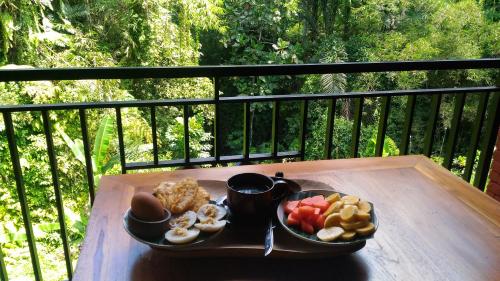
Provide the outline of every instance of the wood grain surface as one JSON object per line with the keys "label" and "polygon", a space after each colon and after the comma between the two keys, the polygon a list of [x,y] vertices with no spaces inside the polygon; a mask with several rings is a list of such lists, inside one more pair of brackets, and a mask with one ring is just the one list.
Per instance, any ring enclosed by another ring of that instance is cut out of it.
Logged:
{"label": "wood grain surface", "polygon": [[[500,280],[500,204],[423,156],[331,160],[190,170],[181,170],[170,172],[108,176],[102,178],[90,219],[85,240],[75,272],[74,280]],[[233,175],[242,172],[257,172],[272,176],[277,171],[283,171],[286,178],[311,180],[325,183],[344,193],[354,194],[372,202],[376,208],[379,225],[375,238],[368,241],[365,248],[353,254],[328,259],[234,258],[174,258],[133,240],[122,228],[122,216],[135,192],[149,188],[165,180],[178,180],[189,176],[205,180],[226,180]]]}

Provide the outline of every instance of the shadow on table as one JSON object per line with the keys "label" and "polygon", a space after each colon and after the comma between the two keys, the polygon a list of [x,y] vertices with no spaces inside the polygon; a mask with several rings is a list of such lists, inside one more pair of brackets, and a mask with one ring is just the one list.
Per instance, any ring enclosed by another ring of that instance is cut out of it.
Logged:
{"label": "shadow on table", "polygon": [[342,280],[368,280],[369,270],[361,255],[353,254],[339,257],[322,259],[282,259],[274,258],[270,259],[256,258],[170,258],[160,252],[151,250],[135,263],[132,270],[132,280],[258,280]]}

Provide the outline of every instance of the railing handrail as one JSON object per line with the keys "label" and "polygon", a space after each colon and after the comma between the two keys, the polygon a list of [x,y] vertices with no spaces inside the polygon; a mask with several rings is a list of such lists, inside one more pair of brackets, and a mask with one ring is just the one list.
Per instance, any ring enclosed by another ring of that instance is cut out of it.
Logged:
{"label": "railing handrail", "polygon": [[500,58],[485,58],[481,59],[439,60],[406,61],[372,62],[317,63],[313,64],[293,64],[235,65],[199,66],[133,67],[101,67],[79,68],[26,68],[0,69],[0,82],[55,80],[116,79],[161,78],[182,78],[205,77],[215,78],[220,77],[243,76],[301,75],[307,74],[350,73],[380,72],[393,71],[441,70],[462,69],[500,68]]}
{"label": "railing handrail", "polygon": [[[104,108],[113,109],[115,113],[121,172],[125,173],[130,170],[206,164],[214,165],[220,163],[272,160],[287,158],[305,159],[308,110],[308,103],[318,100],[327,100],[327,115],[323,159],[331,159],[334,143],[334,131],[337,100],[348,98],[354,99],[354,110],[352,120],[351,157],[358,157],[362,123],[364,100],[368,98],[381,97],[380,114],[375,145],[375,156],[382,156],[392,96],[408,96],[401,135],[400,154],[408,154],[417,96],[427,95],[432,97],[424,138],[423,150],[425,155],[432,156],[434,134],[438,123],[441,100],[445,94],[454,94],[454,108],[442,166],[451,169],[467,94],[478,93],[478,106],[467,154],[465,171],[461,176],[469,182],[475,166],[474,186],[484,190],[500,120],[500,85],[451,88],[441,88],[335,93],[293,93],[285,95],[247,96],[220,96],[221,77],[316,74],[335,73],[356,73],[398,71],[420,71],[474,69],[500,69],[500,58],[466,60],[408,61],[384,62],[355,62],[324,64],[211,66],[157,67],[114,67],[45,69],[41,68],[10,68],[0,69],[0,82],[38,81],[43,80],[127,79],[162,78],[187,78],[202,77],[213,79],[213,95],[203,98],[111,101],[68,103],[0,105],[0,112],[3,119],[22,216],[32,263],[35,280],[41,280],[42,276],[23,178],[23,173],[17,145],[13,114],[23,111],[37,111],[41,112],[57,209],[58,218],[68,278],[72,278],[71,256],[64,218],[64,211],[58,174],[58,166],[52,133],[53,128],[49,113],[56,110],[78,110],[90,201],[94,202],[95,186],[87,122],[87,111]],[[122,109],[128,107],[149,107],[153,148],[153,161],[126,162]],[[156,107],[175,106],[182,108],[184,136],[184,158],[168,160],[159,158]],[[214,104],[214,119],[213,157],[193,158],[190,153],[189,126],[190,107],[200,104]],[[250,105],[256,102],[272,102],[271,147],[267,153],[250,153]],[[221,104],[243,104],[243,141],[241,154],[229,155],[222,153],[221,114]],[[300,102],[300,129],[298,150],[282,151],[279,146],[280,105],[288,101]],[[3,259],[0,252],[0,276],[6,275]],[[481,152],[476,162],[478,148]]]}
{"label": "railing handrail", "polygon": [[[278,95],[219,97],[218,103],[268,102],[284,100],[289,101],[315,100],[337,98],[358,98],[363,97],[368,98],[372,97],[395,96],[422,95],[445,94],[472,93],[484,93],[500,91],[500,87],[494,86],[485,86],[483,87],[442,88],[424,89],[400,90],[372,91],[366,92],[320,93]],[[0,105],[0,112],[13,112],[34,111],[57,110],[74,110],[79,109],[139,107],[162,106],[197,105],[204,104],[213,104],[217,101],[212,98],[188,98],[184,99],[167,99],[145,100],[127,100],[117,101],[95,102],[62,103],[46,104],[30,104],[8,105]]]}

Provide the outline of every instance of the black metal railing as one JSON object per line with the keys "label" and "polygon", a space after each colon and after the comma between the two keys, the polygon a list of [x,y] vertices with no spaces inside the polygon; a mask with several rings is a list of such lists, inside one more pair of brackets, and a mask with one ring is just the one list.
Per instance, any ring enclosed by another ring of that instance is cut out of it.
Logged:
{"label": "black metal railing", "polygon": [[[383,148],[392,96],[408,96],[400,149],[402,155],[408,154],[410,137],[417,95],[433,96],[424,141],[424,154],[430,157],[432,149],[442,96],[446,94],[456,95],[449,138],[446,147],[443,166],[450,169],[454,155],[466,94],[479,93],[480,97],[470,144],[468,149],[464,179],[470,181],[475,161],[477,148],[481,151],[473,184],[483,191],[487,178],[500,117],[499,111],[500,95],[498,86],[380,91],[365,92],[304,94],[223,97],[219,96],[222,77],[350,73],[428,70],[486,69],[499,69],[500,59],[467,60],[321,64],[233,66],[161,67],[99,68],[47,69],[24,69],[0,70],[0,82],[52,80],[172,78],[206,77],[213,80],[214,98],[186,99],[115,101],[110,102],[46,104],[0,105],[0,111],[3,115],[9,150],[33,268],[36,281],[42,278],[30,217],[12,118],[12,112],[41,112],[57,208],[68,278],[72,278],[72,268],[64,218],[64,214],[51,129],[51,122],[47,115],[52,111],[78,110],[83,142],[89,196],[92,204],[94,199],[94,181],[87,123],[87,111],[91,109],[115,109],[121,170],[125,174],[128,170],[236,162],[242,162],[296,158],[303,160],[305,156],[308,104],[314,100],[325,100],[329,103],[325,136],[324,159],[331,159],[333,144],[333,132],[337,99],[354,98],[354,121],[352,131],[351,156],[358,157],[362,113],[365,98],[382,97],[381,110],[374,154],[381,157]],[[153,141],[153,162],[126,162],[122,122],[122,109],[126,107],[149,108]],[[160,160],[158,154],[156,107],[178,106],[183,108],[184,132],[184,159]],[[214,152],[212,157],[190,158],[189,129],[188,121],[190,106],[210,104],[215,106],[214,132]],[[243,152],[239,155],[221,155],[222,144],[220,122],[221,118],[220,105],[230,103],[243,104]],[[271,153],[250,154],[250,105],[257,102],[273,102]],[[286,101],[301,101],[299,151],[278,151],[278,125],[280,104]],[[7,281],[7,276],[0,247],[0,278]],[[479,141],[482,127],[485,132],[480,138],[486,141]]]}

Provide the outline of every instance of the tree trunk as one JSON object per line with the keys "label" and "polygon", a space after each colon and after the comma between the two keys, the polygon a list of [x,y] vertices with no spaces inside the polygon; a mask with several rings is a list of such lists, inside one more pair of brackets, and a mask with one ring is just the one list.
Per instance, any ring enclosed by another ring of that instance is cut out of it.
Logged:
{"label": "tree trunk", "polygon": [[345,42],[349,37],[350,25],[351,7],[351,0],[344,0],[344,30],[343,35]]}

